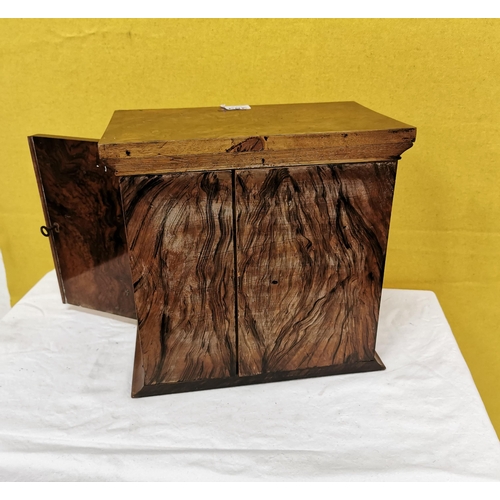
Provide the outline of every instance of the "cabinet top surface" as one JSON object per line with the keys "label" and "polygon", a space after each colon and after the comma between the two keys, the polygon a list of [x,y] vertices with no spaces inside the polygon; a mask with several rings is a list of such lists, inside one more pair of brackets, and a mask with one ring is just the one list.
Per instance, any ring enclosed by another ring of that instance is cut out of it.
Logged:
{"label": "cabinet top surface", "polygon": [[120,110],[115,112],[99,144],[103,146],[117,144],[220,139],[260,136],[287,136],[365,131],[377,131],[399,129],[413,129],[414,127],[375,112],[355,102],[334,102],[328,103],[287,104],[273,105],[257,105],[248,110],[227,111],[219,107],[164,109],[134,110]]}
{"label": "cabinet top surface", "polygon": [[396,159],[414,143],[416,131],[414,127],[375,112],[354,102],[319,103],[251,106],[251,109],[228,111],[220,107],[116,111],[99,144],[99,158],[119,175],[135,175],[227,169],[277,167],[290,165],[332,163]]}

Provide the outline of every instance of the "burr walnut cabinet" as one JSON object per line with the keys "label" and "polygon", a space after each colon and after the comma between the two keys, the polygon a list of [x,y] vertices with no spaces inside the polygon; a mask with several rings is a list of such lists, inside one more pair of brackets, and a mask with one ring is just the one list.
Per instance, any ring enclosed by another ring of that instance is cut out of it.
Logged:
{"label": "burr walnut cabinet", "polygon": [[132,392],[135,397],[307,377],[378,370],[385,368],[374,351],[397,160],[415,142],[415,128],[377,113],[353,102],[253,106],[245,111],[208,108],[117,111],[100,141],[37,135],[29,139],[46,221],[41,232],[49,236],[63,302],[138,319],[138,326]]}

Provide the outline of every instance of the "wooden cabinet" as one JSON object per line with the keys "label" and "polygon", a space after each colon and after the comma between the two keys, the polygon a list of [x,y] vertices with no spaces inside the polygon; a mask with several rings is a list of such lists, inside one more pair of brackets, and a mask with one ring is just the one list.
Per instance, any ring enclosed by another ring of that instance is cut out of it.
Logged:
{"label": "wooden cabinet", "polygon": [[64,302],[138,318],[138,331],[132,393],[135,397],[304,377],[384,369],[375,351],[376,335],[393,193],[399,155],[414,144],[415,128],[379,114],[352,102],[258,106],[250,110],[228,111],[218,108],[116,111],[98,146],[95,142],[32,136],[30,142]]}

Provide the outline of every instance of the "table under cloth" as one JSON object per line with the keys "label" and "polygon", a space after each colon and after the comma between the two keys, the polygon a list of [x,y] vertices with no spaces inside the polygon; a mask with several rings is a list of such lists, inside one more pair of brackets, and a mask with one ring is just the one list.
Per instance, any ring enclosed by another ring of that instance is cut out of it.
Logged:
{"label": "table under cloth", "polygon": [[275,480],[371,481],[386,480],[500,480],[500,444],[435,294],[425,291],[384,289],[376,348],[387,369],[383,371],[342,375],[134,399],[130,397],[136,328],[136,321],[62,304],[54,271],[47,274],[0,322],[0,481],[66,481]]}

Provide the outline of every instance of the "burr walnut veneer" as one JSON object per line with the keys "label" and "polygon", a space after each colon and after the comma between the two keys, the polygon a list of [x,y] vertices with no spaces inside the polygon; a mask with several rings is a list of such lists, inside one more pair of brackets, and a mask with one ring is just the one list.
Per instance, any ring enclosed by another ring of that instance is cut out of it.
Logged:
{"label": "burr walnut veneer", "polygon": [[221,108],[116,111],[101,141],[31,135],[29,139],[46,219],[45,234],[49,235],[63,301],[137,319],[138,327],[132,393],[134,397],[385,368],[374,351],[397,160],[415,141],[416,128],[379,114],[353,102],[327,103],[255,106],[248,110],[227,111]]}

